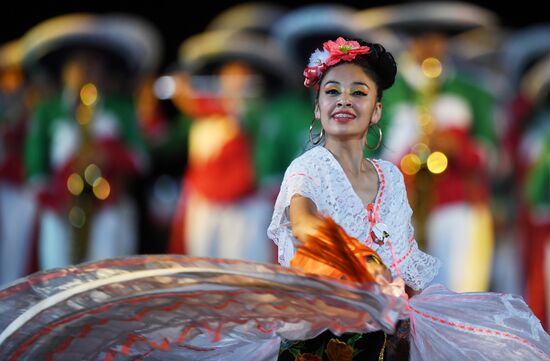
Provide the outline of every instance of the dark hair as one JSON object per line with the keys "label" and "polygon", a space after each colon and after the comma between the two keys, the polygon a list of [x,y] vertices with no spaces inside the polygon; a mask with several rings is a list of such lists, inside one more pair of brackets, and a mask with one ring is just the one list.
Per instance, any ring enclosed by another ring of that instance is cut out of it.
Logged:
{"label": "dark hair", "polygon": [[[393,85],[397,71],[397,66],[393,56],[381,44],[375,43],[369,43],[359,39],[348,39],[356,41],[362,46],[369,46],[372,50],[367,54],[358,55],[353,61],[342,61],[330,68],[348,63],[355,64],[361,67],[366,74],[371,77],[377,86],[377,98],[379,101],[382,97],[383,91],[389,88]],[[320,84],[326,74],[326,71],[321,77],[318,84]]]}

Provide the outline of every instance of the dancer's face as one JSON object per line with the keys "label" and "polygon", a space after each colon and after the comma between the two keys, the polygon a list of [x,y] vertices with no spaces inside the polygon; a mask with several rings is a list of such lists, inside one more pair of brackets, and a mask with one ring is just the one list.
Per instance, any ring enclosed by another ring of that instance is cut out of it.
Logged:
{"label": "dancer's face", "polygon": [[342,140],[351,139],[363,139],[366,135],[369,125],[378,123],[381,115],[382,105],[377,99],[377,86],[373,79],[366,74],[360,66],[350,63],[345,63],[329,68],[320,85],[319,95],[315,109],[315,117],[321,120],[327,138],[334,137]]}

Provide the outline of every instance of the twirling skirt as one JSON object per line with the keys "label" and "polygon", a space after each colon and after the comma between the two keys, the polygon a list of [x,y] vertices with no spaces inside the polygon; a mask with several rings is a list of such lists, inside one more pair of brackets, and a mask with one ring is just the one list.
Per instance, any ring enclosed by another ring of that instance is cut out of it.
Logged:
{"label": "twirling skirt", "polygon": [[181,256],[139,256],[127,258],[112,259],[38,273],[19,280],[0,290],[0,360],[277,360],[282,339],[291,341],[312,339],[328,330],[334,334],[383,332],[392,335],[399,320],[410,318],[411,360],[501,360],[504,353],[508,359],[528,360],[550,359],[550,337],[542,329],[538,321],[519,297],[489,293],[457,294],[435,285],[408,301],[397,284],[355,283],[336,280],[274,265],[218,259],[192,258]]}

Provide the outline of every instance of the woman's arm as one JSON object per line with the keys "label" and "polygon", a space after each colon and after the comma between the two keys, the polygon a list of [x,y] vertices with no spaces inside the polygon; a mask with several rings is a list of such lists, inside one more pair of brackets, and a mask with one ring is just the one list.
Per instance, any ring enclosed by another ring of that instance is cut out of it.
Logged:
{"label": "woman's arm", "polygon": [[307,237],[314,235],[319,228],[323,223],[323,222],[319,215],[315,203],[309,198],[296,194],[291,198],[290,205],[290,210],[289,214],[290,218],[290,223],[293,236],[300,242],[305,243]]}

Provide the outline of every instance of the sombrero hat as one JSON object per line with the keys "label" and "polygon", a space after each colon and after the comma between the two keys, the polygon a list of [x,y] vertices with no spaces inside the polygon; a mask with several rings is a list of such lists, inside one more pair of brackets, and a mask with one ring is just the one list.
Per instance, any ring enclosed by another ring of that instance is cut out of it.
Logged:
{"label": "sombrero hat", "polygon": [[370,8],[358,12],[354,20],[356,26],[365,31],[374,29],[387,28],[406,36],[433,31],[443,32],[451,36],[481,27],[490,27],[498,24],[498,17],[489,10],[476,5],[464,2],[429,1],[425,2],[416,2]]}
{"label": "sombrero hat", "polygon": [[131,74],[137,74],[156,66],[160,52],[160,38],[154,28],[146,21],[138,17],[127,15],[109,15],[101,16],[85,13],[78,13],[59,16],[45,21],[30,29],[22,38],[23,65],[28,68],[40,67],[50,71],[58,71],[59,63],[73,50],[79,48],[94,49],[110,57],[119,66]]}
{"label": "sombrero hat", "polygon": [[289,81],[287,70],[288,62],[276,42],[268,36],[261,34],[249,32],[225,30],[205,32],[189,37],[179,47],[179,58],[180,64],[184,69],[192,74],[212,74],[223,64],[230,61],[240,61],[244,62],[274,82],[285,84]]}

